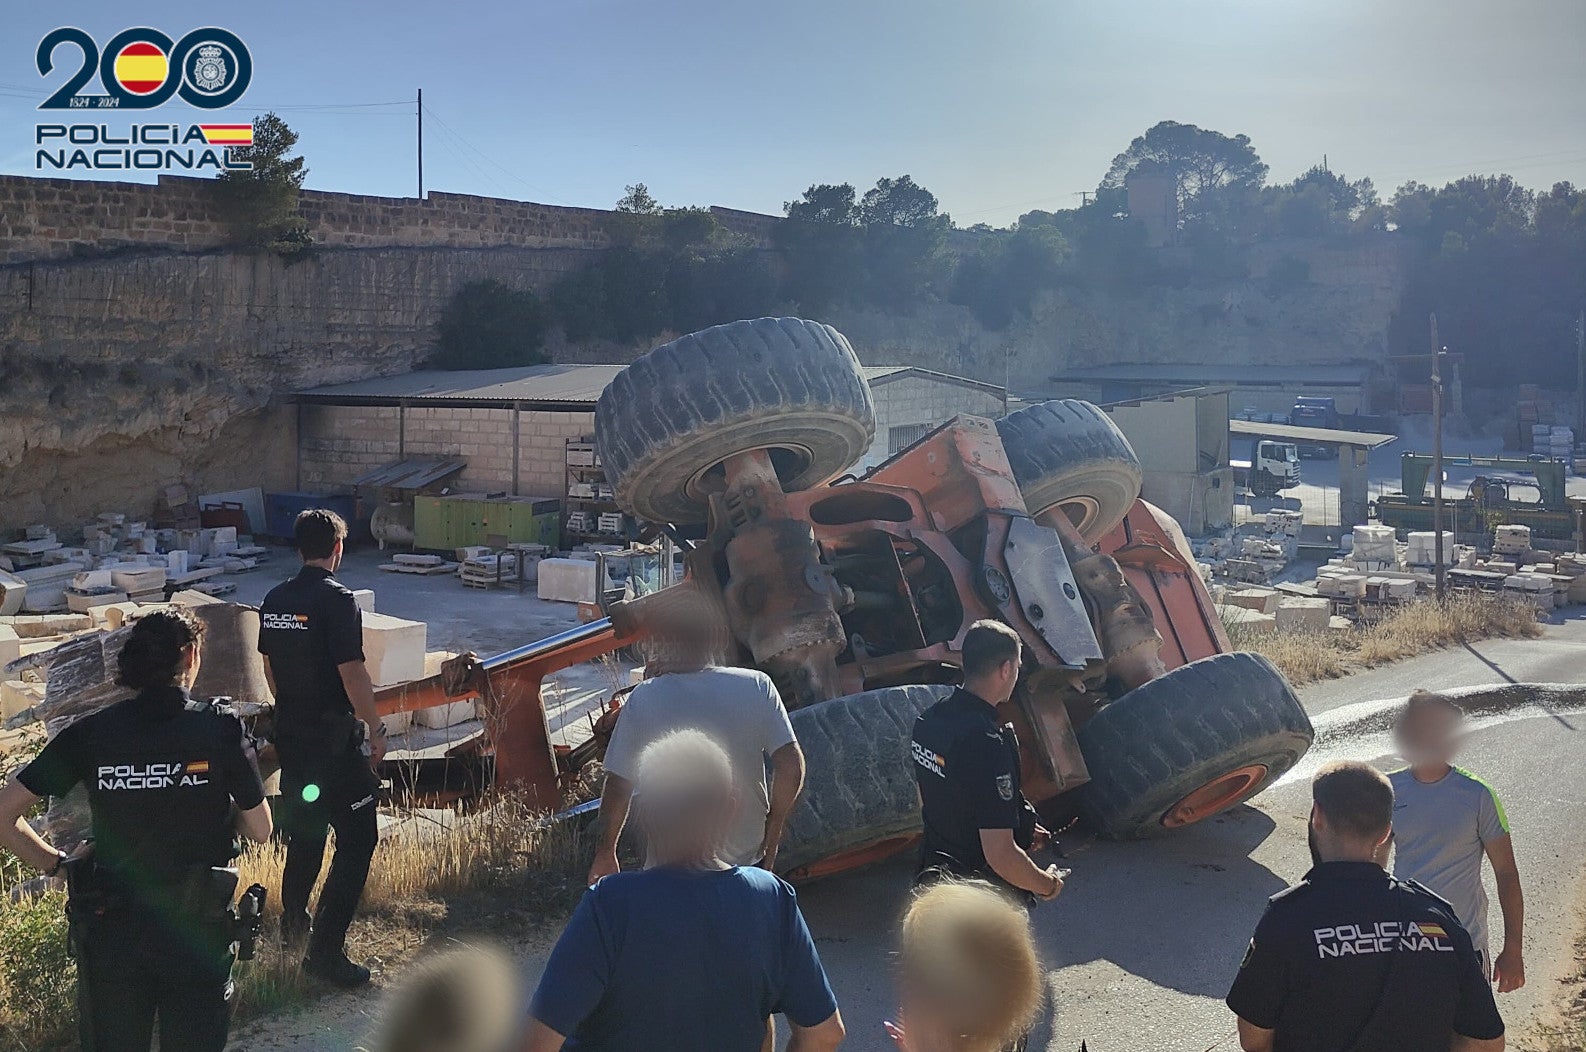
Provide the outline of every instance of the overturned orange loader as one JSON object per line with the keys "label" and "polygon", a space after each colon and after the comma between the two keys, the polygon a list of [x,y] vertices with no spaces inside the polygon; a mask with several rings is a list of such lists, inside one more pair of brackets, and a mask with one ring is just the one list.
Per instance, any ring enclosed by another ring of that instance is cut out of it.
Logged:
{"label": "overturned orange loader", "polygon": [[[869,451],[875,430],[872,396],[851,347],[834,328],[800,319],[770,318],[718,326],[657,347],[618,375],[596,406],[597,444],[620,504],[646,521],[704,528],[687,557],[690,585],[718,598],[735,640],[734,662],[763,670],[777,683],[809,762],[807,782],[778,858],[788,876],[806,878],[842,871],[898,850],[918,835],[919,817],[907,747],[914,718],[958,681],[961,640],[974,620],[997,617],[1021,634],[1026,668],[1005,714],[1019,732],[1027,795],[1050,816],[1077,813],[1104,836],[1139,837],[1197,822],[1255,795],[1293,765],[1312,742],[1311,726],[1287,682],[1263,657],[1232,651],[1178,525],[1141,499],[1139,461],[1110,418],[1087,403],[1065,399],[1031,406],[998,421],[962,416],[942,425],[861,477],[844,474]],[[611,617],[488,659],[460,661],[436,678],[381,693],[384,712],[478,696],[490,706],[496,779],[520,784],[550,808],[572,764],[553,748],[538,693],[543,676],[640,640],[667,600],[665,592],[614,607]]]}

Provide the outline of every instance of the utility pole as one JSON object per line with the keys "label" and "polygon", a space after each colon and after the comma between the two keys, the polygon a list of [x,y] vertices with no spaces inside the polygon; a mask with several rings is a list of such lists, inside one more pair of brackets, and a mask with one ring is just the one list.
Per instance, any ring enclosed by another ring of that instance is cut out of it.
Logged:
{"label": "utility pole", "polygon": [[423,114],[422,87],[417,89],[417,168],[418,198],[423,201],[424,195],[423,164]]}
{"label": "utility pole", "polygon": [[1443,530],[1444,512],[1443,487],[1444,470],[1443,461],[1443,387],[1442,366],[1447,350],[1439,345],[1435,313],[1430,315],[1430,332],[1432,360],[1433,470],[1434,499],[1433,505],[1435,579],[1435,595],[1440,601],[1446,596],[1446,574],[1444,562]]}
{"label": "utility pole", "polygon": [[1582,310],[1578,316],[1577,327],[1577,384],[1576,388],[1577,408],[1577,415],[1575,439],[1577,444],[1586,438],[1586,310]]}

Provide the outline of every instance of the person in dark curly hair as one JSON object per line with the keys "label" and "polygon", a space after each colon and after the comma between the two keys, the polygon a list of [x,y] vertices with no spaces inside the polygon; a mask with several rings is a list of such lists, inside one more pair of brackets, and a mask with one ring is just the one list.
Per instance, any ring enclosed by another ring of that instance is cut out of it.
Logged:
{"label": "person in dark curly hair", "polygon": [[163,1052],[220,1052],[227,1040],[233,931],[215,888],[213,868],[228,866],[237,853],[236,834],[261,843],[271,834],[271,816],[254,760],[245,748],[243,727],[235,717],[210,705],[190,702],[187,692],[199,672],[202,625],[186,610],[149,611],[134,621],[119,656],[119,683],[139,693],[84,717],[61,730],[32,761],[0,788],[0,844],[30,864],[54,877],[69,861],[22,819],[43,797],[62,797],[79,785],[85,786],[92,815],[93,840],[71,863],[81,873],[73,888],[81,1047],[89,1052],[148,1052],[157,1022]]}

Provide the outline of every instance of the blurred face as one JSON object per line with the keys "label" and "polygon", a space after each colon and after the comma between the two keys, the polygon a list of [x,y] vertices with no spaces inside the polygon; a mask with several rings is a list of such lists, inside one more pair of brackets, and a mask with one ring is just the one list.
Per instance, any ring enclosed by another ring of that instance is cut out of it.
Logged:
{"label": "blurred face", "polygon": [[1412,765],[1450,762],[1457,752],[1460,736],[1461,717],[1459,713],[1442,705],[1415,706],[1404,714],[1395,730],[1396,743],[1403,758]]}

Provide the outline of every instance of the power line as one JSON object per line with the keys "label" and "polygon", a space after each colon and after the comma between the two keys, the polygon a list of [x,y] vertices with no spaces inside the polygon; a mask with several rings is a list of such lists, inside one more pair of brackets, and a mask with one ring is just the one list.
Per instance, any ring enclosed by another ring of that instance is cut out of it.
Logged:
{"label": "power line", "polygon": [[553,196],[545,189],[528,182],[512,169],[496,161],[489,155],[470,142],[435,113],[434,109],[426,105],[423,110],[438,124],[451,133],[455,140],[471,151],[484,161],[535,193],[546,197],[550,203],[566,205],[568,203]]}

